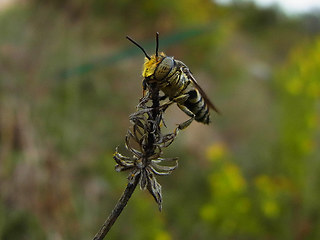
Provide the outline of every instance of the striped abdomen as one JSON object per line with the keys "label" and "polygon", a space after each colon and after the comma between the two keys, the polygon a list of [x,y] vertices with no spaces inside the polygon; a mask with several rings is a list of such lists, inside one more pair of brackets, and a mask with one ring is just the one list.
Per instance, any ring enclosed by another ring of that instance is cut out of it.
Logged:
{"label": "striped abdomen", "polygon": [[205,102],[203,98],[197,89],[193,89],[185,93],[189,95],[189,98],[185,101],[183,105],[187,108],[194,114],[195,114],[195,120],[202,123],[209,124],[210,120],[210,117],[208,105]]}

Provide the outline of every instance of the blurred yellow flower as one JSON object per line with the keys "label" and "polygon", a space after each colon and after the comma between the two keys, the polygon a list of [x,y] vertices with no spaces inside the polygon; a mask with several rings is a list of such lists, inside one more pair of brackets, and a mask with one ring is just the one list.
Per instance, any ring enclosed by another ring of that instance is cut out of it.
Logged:
{"label": "blurred yellow flower", "polygon": [[168,232],[164,231],[160,231],[157,235],[156,233],[155,240],[172,240],[172,238]]}
{"label": "blurred yellow flower", "polygon": [[241,173],[239,168],[236,165],[232,164],[227,164],[226,168],[225,169],[226,175],[231,189],[236,192],[240,192],[244,190],[246,186],[246,182]]}
{"label": "blurred yellow flower", "polygon": [[213,174],[209,177],[209,181],[212,188],[218,194],[224,195],[228,195],[234,193],[239,193],[243,192],[246,188],[246,182],[242,175],[242,174],[239,168],[235,165],[231,163],[225,163],[220,170],[220,171]]}
{"label": "blurred yellow flower", "polygon": [[262,206],[262,210],[265,215],[266,216],[270,218],[274,218],[278,216],[279,214],[279,207],[275,200],[274,201],[269,199],[265,201],[263,201],[261,208]]}
{"label": "blurred yellow flower", "polygon": [[216,219],[217,215],[217,211],[216,207],[211,204],[206,204],[208,205],[203,206],[200,211],[200,215],[202,218],[203,219],[207,221],[212,221]]}
{"label": "blurred yellow flower", "polygon": [[227,149],[226,145],[222,142],[217,142],[213,144],[207,149],[207,151],[206,156],[207,154],[207,159],[214,162],[219,160],[226,156],[228,150]]}
{"label": "blurred yellow flower", "polygon": [[278,202],[283,194],[288,194],[292,193],[292,185],[290,181],[286,178],[281,176],[272,177],[267,175],[259,175],[255,180],[255,184],[257,189],[261,195],[260,205],[261,209],[265,216],[271,218],[275,218],[279,216],[280,212],[280,207]]}
{"label": "blurred yellow flower", "polygon": [[297,94],[301,93],[303,87],[303,83],[301,79],[299,78],[294,78],[292,79],[286,83],[286,89],[290,94],[295,95],[299,95]]}

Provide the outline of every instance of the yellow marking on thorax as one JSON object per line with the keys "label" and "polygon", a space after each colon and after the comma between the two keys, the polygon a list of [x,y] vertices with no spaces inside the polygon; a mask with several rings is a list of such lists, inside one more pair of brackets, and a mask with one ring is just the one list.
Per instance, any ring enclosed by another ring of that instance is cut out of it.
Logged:
{"label": "yellow marking on thorax", "polygon": [[154,74],[155,70],[157,66],[166,55],[162,52],[161,52],[157,58],[155,55],[153,55],[150,57],[150,61],[148,58],[145,58],[145,61],[143,67],[142,76],[145,77],[149,77]]}

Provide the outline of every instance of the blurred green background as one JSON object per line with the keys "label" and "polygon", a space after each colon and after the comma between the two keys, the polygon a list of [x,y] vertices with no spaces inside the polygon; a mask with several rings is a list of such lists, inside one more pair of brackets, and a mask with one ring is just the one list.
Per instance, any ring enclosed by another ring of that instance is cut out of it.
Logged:
{"label": "blurred green background", "polygon": [[[177,140],[165,151],[167,157],[179,157],[179,167],[170,176],[157,178],[162,185],[164,205],[161,214],[149,193],[137,189],[106,239],[156,240],[227,239],[320,239],[320,117],[320,14],[315,12],[298,16],[288,16],[274,8],[259,8],[249,1],[234,1],[229,5],[219,5],[213,1],[203,0],[149,1],[63,0],[16,0],[15,3],[0,10],[0,239],[43,239],[56,240],[91,239],[109,214],[126,186],[126,173],[115,173],[112,155],[117,145],[123,149],[124,138],[129,124],[128,115],[134,111],[142,92],[141,88],[143,56],[140,50],[124,38],[129,35],[145,47],[150,54],[154,53],[155,32],[160,32],[160,50],[188,64],[200,84],[223,114],[212,116],[213,123],[208,126],[195,122],[186,130],[180,133]],[[169,129],[188,118],[178,108],[172,107],[165,116]]]}

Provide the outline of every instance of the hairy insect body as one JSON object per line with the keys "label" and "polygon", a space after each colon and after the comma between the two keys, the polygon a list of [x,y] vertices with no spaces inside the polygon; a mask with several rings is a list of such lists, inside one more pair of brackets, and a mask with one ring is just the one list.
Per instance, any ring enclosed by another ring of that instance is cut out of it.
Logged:
{"label": "hairy insect body", "polygon": [[162,106],[164,109],[173,103],[177,103],[178,107],[190,117],[190,119],[180,124],[177,129],[184,129],[190,125],[193,120],[207,124],[210,122],[209,108],[211,108],[218,113],[217,109],[208,98],[191,73],[188,67],[182,62],[171,57],[166,56],[163,52],[159,53],[158,50],[159,45],[157,32],[156,39],[156,53],[150,57],[142,47],[127,35],[127,39],[141,49],[145,55],[145,61],[143,68],[142,76],[144,77],[143,86],[145,90],[147,84],[152,82],[157,84],[164,95],[161,99],[169,98],[169,102],[163,104]]}
{"label": "hairy insect body", "polygon": [[150,60],[146,58],[146,61],[144,65],[143,76],[147,81],[156,81],[159,87],[165,95],[172,101],[177,103],[178,107],[188,115],[193,118],[197,121],[207,124],[210,122],[209,108],[208,107],[197,88],[193,85],[192,81],[189,76],[190,72],[187,66],[182,62],[178,60],[173,59],[173,57],[167,57],[164,53],[160,53],[160,54],[157,58],[155,55],[151,56]]}

